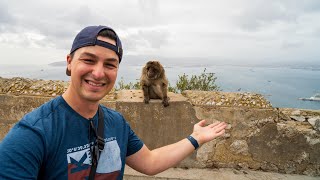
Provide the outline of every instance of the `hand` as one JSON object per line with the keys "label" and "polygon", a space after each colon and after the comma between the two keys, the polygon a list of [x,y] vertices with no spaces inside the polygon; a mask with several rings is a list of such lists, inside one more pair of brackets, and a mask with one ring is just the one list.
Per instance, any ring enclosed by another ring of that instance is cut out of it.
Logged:
{"label": "hand", "polygon": [[215,122],[206,126],[206,120],[203,120],[198,123],[194,125],[193,132],[191,135],[193,137],[198,141],[198,143],[200,146],[205,143],[212,140],[217,137],[222,135],[225,133],[225,129],[227,126],[227,124],[223,122]]}

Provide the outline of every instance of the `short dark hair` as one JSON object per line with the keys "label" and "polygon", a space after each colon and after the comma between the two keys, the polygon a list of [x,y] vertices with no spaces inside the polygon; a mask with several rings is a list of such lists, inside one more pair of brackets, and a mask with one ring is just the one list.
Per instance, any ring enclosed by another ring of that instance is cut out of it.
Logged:
{"label": "short dark hair", "polygon": [[112,39],[112,40],[116,41],[117,36],[116,36],[115,32],[109,29],[105,29],[98,33],[98,36],[100,36]]}
{"label": "short dark hair", "polygon": [[[115,41],[117,41],[117,36],[114,31],[113,31],[109,29],[106,29],[102,30],[102,31],[98,33],[98,37],[99,36],[105,37],[111,39]],[[70,55],[71,59],[73,59],[75,51],[73,51]]]}

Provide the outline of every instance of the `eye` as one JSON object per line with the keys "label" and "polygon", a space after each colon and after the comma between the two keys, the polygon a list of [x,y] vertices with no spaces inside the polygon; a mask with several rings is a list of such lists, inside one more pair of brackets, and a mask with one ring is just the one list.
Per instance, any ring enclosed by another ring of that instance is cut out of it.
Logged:
{"label": "eye", "polygon": [[104,66],[108,68],[117,68],[117,65],[112,63],[105,63]]}
{"label": "eye", "polygon": [[83,59],[83,62],[87,64],[93,64],[94,62],[94,60],[90,59]]}

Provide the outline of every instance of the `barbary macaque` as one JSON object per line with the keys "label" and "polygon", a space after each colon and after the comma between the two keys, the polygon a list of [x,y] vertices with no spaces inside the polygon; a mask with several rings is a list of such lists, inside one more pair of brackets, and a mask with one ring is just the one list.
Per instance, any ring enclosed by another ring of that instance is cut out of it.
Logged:
{"label": "barbary macaque", "polygon": [[149,103],[150,99],[162,99],[162,103],[165,107],[169,106],[169,99],[167,95],[168,81],[165,75],[165,71],[163,67],[160,63],[159,61],[150,61],[146,63],[147,64],[143,67],[142,74],[140,80],[140,84],[142,88],[144,97],[144,101],[147,105]]}

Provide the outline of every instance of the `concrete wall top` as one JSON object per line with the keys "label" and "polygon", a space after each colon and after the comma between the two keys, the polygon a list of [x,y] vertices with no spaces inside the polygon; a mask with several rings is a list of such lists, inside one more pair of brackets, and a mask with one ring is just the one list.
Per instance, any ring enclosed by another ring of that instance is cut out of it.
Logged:
{"label": "concrete wall top", "polygon": [[[186,91],[181,94],[169,93],[170,106],[164,108],[160,100],[151,100],[149,104],[144,104],[141,90],[125,90],[111,93],[100,102],[122,113],[139,137],[152,149],[175,142],[184,138],[192,132],[193,125],[201,119],[207,119],[208,123],[218,120],[227,122],[229,125],[225,136],[216,139],[204,145],[178,166],[186,167],[211,168],[217,167],[246,168],[251,169],[287,173],[295,173],[320,176],[320,111],[282,108],[272,108],[271,104],[260,95],[251,93],[206,92],[202,91]],[[19,78],[6,79],[0,77],[0,140],[12,126],[28,112],[54,97],[63,93],[68,83],[57,81],[34,80]]]}

